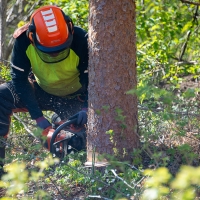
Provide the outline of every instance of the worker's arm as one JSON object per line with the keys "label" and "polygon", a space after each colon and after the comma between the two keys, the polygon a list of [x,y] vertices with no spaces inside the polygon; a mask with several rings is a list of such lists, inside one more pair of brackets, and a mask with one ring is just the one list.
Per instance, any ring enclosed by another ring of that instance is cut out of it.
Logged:
{"label": "worker's arm", "polygon": [[33,89],[28,80],[28,75],[30,71],[31,67],[30,61],[26,55],[26,51],[29,45],[31,45],[27,37],[26,36],[25,32],[15,39],[15,41],[11,57],[11,61],[12,65],[11,70],[12,81],[16,92],[22,102],[28,110],[30,114],[32,119],[36,119],[42,116],[43,116],[42,112],[38,105],[37,101],[36,101]]}

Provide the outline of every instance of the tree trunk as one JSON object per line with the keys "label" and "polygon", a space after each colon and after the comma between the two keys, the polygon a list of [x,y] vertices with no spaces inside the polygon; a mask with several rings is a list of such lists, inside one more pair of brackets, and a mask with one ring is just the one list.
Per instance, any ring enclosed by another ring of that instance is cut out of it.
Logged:
{"label": "tree trunk", "polygon": [[128,95],[126,93],[127,91],[136,87],[136,48],[135,25],[135,2],[132,0],[104,0],[98,1],[94,0],[90,0],[89,31],[89,93],[88,130],[87,138],[88,146],[88,162],[92,161],[92,152],[95,152],[95,155],[104,154],[108,154],[113,155],[120,160],[132,160],[131,153],[132,151],[139,146],[139,139],[137,135],[137,100],[136,96]]}
{"label": "tree trunk", "polygon": [[3,61],[4,57],[5,47],[6,46],[5,41],[6,37],[5,39],[6,27],[6,12],[7,4],[7,0],[0,0],[0,61]]}
{"label": "tree trunk", "polygon": [[[20,21],[28,22],[30,18],[30,17],[36,8],[37,7],[42,5],[42,0],[38,0],[35,2],[31,2],[27,0],[17,0],[14,2],[8,0],[8,5],[9,9],[7,10],[6,25],[10,29],[7,29],[7,47],[4,55],[4,59],[8,60],[12,51],[13,43],[14,45],[13,31],[14,30],[18,28],[18,26],[17,26]],[[29,10],[25,11],[24,8],[28,3],[30,6]]]}

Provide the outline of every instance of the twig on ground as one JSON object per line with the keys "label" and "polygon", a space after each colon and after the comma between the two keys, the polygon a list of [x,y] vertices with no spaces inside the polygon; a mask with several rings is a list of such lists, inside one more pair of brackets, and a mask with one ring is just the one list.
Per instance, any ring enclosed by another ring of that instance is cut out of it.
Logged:
{"label": "twig on ground", "polygon": [[126,182],[126,181],[117,175],[114,169],[111,169],[111,171],[117,179],[121,180],[124,184],[128,186],[129,188],[134,189],[134,187],[133,187]]}
{"label": "twig on ground", "polygon": [[186,1],[188,0],[181,0],[182,3],[185,3],[199,6],[200,4],[200,3],[196,2]]}
{"label": "twig on ground", "polygon": [[135,184],[134,183],[134,188],[138,185],[146,178],[148,177],[145,176],[143,177]]}
{"label": "twig on ground", "polygon": [[13,115],[17,120],[21,122],[27,132],[33,137],[38,140],[39,140],[32,132],[26,125],[22,120],[20,117],[18,117],[14,112]]}
{"label": "twig on ground", "polygon": [[62,193],[59,189],[49,175],[48,177],[54,186],[55,187],[62,198],[65,199],[64,195]]}
{"label": "twig on ground", "polygon": [[89,195],[86,197],[91,198],[96,198],[106,200],[113,200],[111,199],[110,199],[103,197],[99,195]]}
{"label": "twig on ground", "polygon": [[102,181],[97,178],[96,178],[93,176],[85,173],[73,167],[66,163],[63,163],[62,161],[61,165],[66,165],[70,168],[78,172],[78,173],[82,174],[87,177],[89,177],[94,180],[101,183],[106,186],[111,188],[117,192],[118,193],[126,197],[127,195],[122,192],[118,190],[112,186]]}
{"label": "twig on ground", "polygon": [[[165,111],[164,108],[151,109],[147,107],[139,105],[138,108],[138,109],[147,111],[148,110],[149,110],[155,113],[164,112]],[[183,115],[188,116],[190,115],[196,117],[200,117],[200,115],[198,114],[193,113],[185,111],[186,112],[182,111],[183,112],[179,111],[171,111],[173,112],[169,112],[171,113],[179,115]]]}

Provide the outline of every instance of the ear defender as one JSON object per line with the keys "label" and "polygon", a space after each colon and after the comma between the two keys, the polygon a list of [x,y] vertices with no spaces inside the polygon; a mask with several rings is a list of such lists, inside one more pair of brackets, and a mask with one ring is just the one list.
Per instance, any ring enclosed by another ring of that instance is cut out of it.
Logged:
{"label": "ear defender", "polygon": [[30,40],[33,45],[33,40],[32,36],[33,34],[36,30],[34,25],[33,22],[29,25],[26,35],[27,33],[27,36]]}
{"label": "ear defender", "polygon": [[71,34],[75,33],[74,32],[73,26],[73,22],[71,21],[72,22],[68,22],[67,26],[68,24],[68,28]]}
{"label": "ear defender", "polygon": [[62,13],[65,19],[67,25],[70,33],[73,34],[74,32],[74,25],[71,18],[68,16],[62,11]]}

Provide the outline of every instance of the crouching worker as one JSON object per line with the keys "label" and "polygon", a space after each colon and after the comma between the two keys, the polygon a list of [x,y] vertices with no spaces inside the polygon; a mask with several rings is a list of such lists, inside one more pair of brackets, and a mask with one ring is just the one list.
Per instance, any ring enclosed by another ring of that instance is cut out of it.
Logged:
{"label": "crouching worker", "polygon": [[[51,126],[50,122],[43,116],[42,110],[51,110],[58,114],[62,119],[66,119],[70,116],[75,115],[78,117],[77,123],[81,125],[87,123],[87,96],[88,76],[87,72],[88,64],[88,56],[87,33],[81,28],[73,25],[72,21],[59,7],[53,6],[43,6],[35,11],[32,15],[29,23],[16,30],[13,35],[15,39],[11,57],[11,72],[12,80],[4,84],[0,85],[0,138],[5,139],[9,131],[10,117],[14,112],[28,111],[32,119],[36,121],[37,126],[45,131]],[[0,167],[3,167],[3,160],[5,157],[5,144],[0,145]]]}

